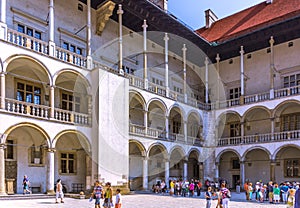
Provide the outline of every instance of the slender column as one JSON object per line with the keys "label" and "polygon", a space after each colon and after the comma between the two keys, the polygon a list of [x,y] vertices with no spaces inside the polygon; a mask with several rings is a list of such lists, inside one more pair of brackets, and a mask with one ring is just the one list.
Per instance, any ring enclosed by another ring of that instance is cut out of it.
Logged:
{"label": "slender column", "polygon": [[119,27],[119,72],[120,74],[124,74],[123,65],[123,58],[122,41],[122,14],[125,12],[122,10],[122,6],[120,3],[118,6],[117,15],[118,13]]}
{"label": "slender column", "polygon": [[183,49],[182,47],[183,55],[183,79],[184,83],[183,84],[184,98],[184,102],[187,103],[187,87],[186,72],[186,53],[187,49],[185,44],[183,44]]}
{"label": "slender column", "polygon": [[204,180],[203,182],[204,177],[203,172],[203,162],[199,162],[198,164],[199,168],[199,179],[202,184],[203,184]]}
{"label": "slender column", "polygon": [[271,181],[275,181],[276,180],[275,177],[275,171],[276,161],[275,160],[271,160],[270,163],[270,179]]}
{"label": "slender column", "polygon": [[48,149],[47,156],[48,160],[47,169],[47,194],[54,194],[54,179],[55,181],[54,176],[54,154],[55,150],[51,148],[52,149]]}
{"label": "slender column", "polygon": [[87,22],[86,35],[87,39],[86,40],[87,60],[87,67],[88,69],[92,69],[92,64],[93,60],[92,62],[91,49],[91,0],[87,0]]}
{"label": "slender column", "polygon": [[217,161],[215,164],[215,178],[218,179],[219,177],[219,165],[220,165]]}
{"label": "slender column", "polygon": [[245,122],[242,122],[241,125],[241,136],[240,134],[241,138],[241,142],[242,144],[244,140],[245,128]]}
{"label": "slender column", "polygon": [[169,138],[169,118],[167,117],[166,116],[165,123],[166,137],[167,138]]}
{"label": "slender column", "polygon": [[187,130],[188,132],[187,127],[187,121],[184,121],[184,132],[183,132],[185,140],[185,143],[187,143],[187,137],[188,134]]}
{"label": "slender column", "polygon": [[49,0],[49,55],[51,56],[55,56],[55,49],[54,34],[55,36],[54,27],[54,0]]}
{"label": "slender column", "polygon": [[5,109],[5,95],[6,97],[5,92],[5,75],[3,72],[0,74],[0,78],[1,86],[0,85],[1,91],[0,89],[1,94],[0,97],[1,95],[0,107],[1,109]]}
{"label": "slender column", "polygon": [[245,162],[244,161],[240,161],[240,178],[241,184],[244,184],[245,182]]}
{"label": "slender column", "polygon": [[208,60],[208,57],[206,57],[205,60],[204,64],[205,62],[205,102],[208,103],[209,101],[209,95],[208,90],[209,90],[208,86],[209,88],[208,83],[208,62],[209,64]]}
{"label": "slender column", "polygon": [[244,104],[244,93],[245,95],[244,90],[245,92],[244,88],[245,84],[244,83],[244,76],[245,78],[244,73],[244,51],[243,46],[241,46],[240,55],[240,74],[241,78],[240,76],[241,81],[240,79],[241,85],[241,89],[240,104]]}
{"label": "slender column", "polygon": [[143,160],[143,189],[146,190],[148,189],[148,157],[144,157]]}
{"label": "slender column", "polygon": [[144,74],[144,88],[147,89],[148,89],[148,84],[147,63],[147,28],[148,26],[145,19],[144,22],[142,26],[143,30],[143,51],[144,71],[143,76]]}
{"label": "slender column", "polygon": [[5,160],[4,155],[5,143],[4,139],[5,141],[4,135],[1,135],[0,146],[0,195],[6,195],[5,184]]}
{"label": "slender column", "polygon": [[144,111],[144,122],[145,132],[147,135],[148,121],[148,112],[146,111]]}
{"label": "slender column", "polygon": [[271,135],[272,141],[274,139],[275,125],[275,118],[271,118]]}
{"label": "slender column", "polygon": [[167,98],[169,95],[169,85],[168,80],[169,82],[168,69],[168,39],[169,41],[168,33],[165,33],[164,39],[165,43],[165,78],[166,94]]}
{"label": "slender column", "polygon": [[55,92],[54,90],[54,86],[51,86],[50,89],[50,118],[54,118],[54,114],[55,112],[54,113],[55,108],[54,101]]}
{"label": "slender column", "polygon": [[217,54],[216,59],[216,67],[218,79],[217,82],[217,100],[216,98],[217,102],[217,106],[215,107],[219,108],[220,94],[220,58],[219,54]]}
{"label": "slender column", "polygon": [[8,39],[5,37],[7,37],[7,33],[6,16],[6,0],[1,0],[0,3],[1,10],[0,11],[1,11],[0,22],[0,39],[4,40]]}
{"label": "slender column", "polygon": [[186,180],[187,180],[188,174],[188,162],[187,158],[184,159],[183,168],[183,179]]}
{"label": "slender column", "polygon": [[170,164],[169,160],[166,160],[165,163],[165,182],[168,189],[169,187],[169,174]]}
{"label": "slender column", "polygon": [[269,41],[270,45],[270,99],[273,99],[274,97],[274,73],[275,69],[274,64],[274,50],[273,45],[274,47],[274,40],[272,35]]}

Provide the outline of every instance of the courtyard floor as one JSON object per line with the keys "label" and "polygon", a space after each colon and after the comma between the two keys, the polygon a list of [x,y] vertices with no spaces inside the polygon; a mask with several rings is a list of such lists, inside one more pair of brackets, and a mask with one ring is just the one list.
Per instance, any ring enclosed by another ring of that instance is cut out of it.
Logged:
{"label": "courtyard floor", "polygon": [[[159,194],[141,194],[123,195],[123,204],[122,208],[184,208],[205,208],[206,201],[204,198],[202,193],[200,197],[185,197],[163,196]],[[0,198],[0,208],[52,208],[56,207],[63,208],[90,208],[94,207],[94,203],[89,201],[88,199],[81,199],[65,198],[65,203],[61,204],[55,204],[55,197],[51,198],[31,199],[30,200],[28,196],[24,196],[24,200],[20,199],[17,200],[12,197],[9,199],[4,200]],[[232,193],[232,197],[229,206],[231,208],[271,208],[275,207],[280,208],[284,208],[287,206],[283,204],[269,204],[268,202],[260,203],[253,201],[246,202],[244,193],[236,194],[238,193]],[[217,202],[213,200],[211,208],[215,208]]]}

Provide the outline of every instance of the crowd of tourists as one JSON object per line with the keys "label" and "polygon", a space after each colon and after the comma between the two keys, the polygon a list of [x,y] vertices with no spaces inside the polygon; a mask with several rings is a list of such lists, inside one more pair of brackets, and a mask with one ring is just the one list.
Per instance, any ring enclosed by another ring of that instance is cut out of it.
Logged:
{"label": "crowd of tourists", "polygon": [[[190,181],[186,180],[170,180],[168,186],[165,181],[160,181],[153,185],[152,189],[154,193],[169,194],[170,196],[193,197],[198,197],[203,193],[207,203],[205,208],[210,208],[212,200],[218,200],[217,207],[228,208],[228,203],[231,197],[231,193],[226,180],[222,179],[221,178],[218,182],[206,180],[203,185],[200,180],[196,180],[192,179]],[[248,179],[242,187],[239,181],[237,181],[235,189],[236,193],[240,193],[240,189],[244,189],[246,197],[244,198],[248,201],[252,200],[258,203],[263,203],[267,202],[273,204],[286,204],[287,208],[300,208],[300,188],[299,190],[300,182],[286,182],[278,183],[270,181],[266,183],[259,181],[253,183],[250,181]]]}
{"label": "crowd of tourists", "polygon": [[300,204],[300,197],[297,201],[297,197],[298,193],[297,191],[299,188],[299,194],[300,196],[299,182],[283,182],[279,184],[275,182],[269,181],[268,183],[264,183],[261,181],[257,181],[254,185],[251,181],[246,181],[244,185],[244,188],[246,196],[246,200],[256,200],[256,201],[261,203],[265,201],[268,201],[269,203],[276,204],[282,203],[287,204],[287,208],[288,207],[294,208],[294,205],[298,203]]}

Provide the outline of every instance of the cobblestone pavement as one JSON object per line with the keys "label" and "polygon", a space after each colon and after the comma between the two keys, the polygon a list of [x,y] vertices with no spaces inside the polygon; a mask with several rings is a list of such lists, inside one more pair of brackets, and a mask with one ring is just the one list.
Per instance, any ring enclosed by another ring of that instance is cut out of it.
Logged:
{"label": "cobblestone pavement", "polygon": [[[206,202],[203,197],[203,193],[200,197],[182,197],[166,196],[151,194],[135,194],[131,195],[123,195],[123,208],[184,208],[204,208]],[[65,198],[65,204],[55,204],[55,198],[34,199],[20,200],[14,200],[12,196],[11,199],[7,200],[0,199],[0,208],[55,208],[53,207],[62,208],[94,208],[94,203],[89,201],[88,199],[79,199]],[[244,200],[244,193],[239,194],[233,193],[229,206],[231,208],[284,208],[287,206],[283,204],[269,204],[268,202],[260,203],[253,201],[248,202]],[[211,208],[216,208],[216,201],[213,201]]]}

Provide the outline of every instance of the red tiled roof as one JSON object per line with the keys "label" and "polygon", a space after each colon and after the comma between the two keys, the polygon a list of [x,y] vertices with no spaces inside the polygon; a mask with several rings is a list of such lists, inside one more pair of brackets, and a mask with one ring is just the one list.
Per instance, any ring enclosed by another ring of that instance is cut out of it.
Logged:
{"label": "red tiled roof", "polygon": [[261,3],[249,8],[217,21],[212,24],[210,28],[206,28],[204,27],[197,30],[196,31],[199,35],[210,42],[215,42],[213,41],[222,42],[246,34],[263,27],[279,22],[283,21],[300,14],[300,0],[273,0],[273,2],[268,5],[265,1]]}

